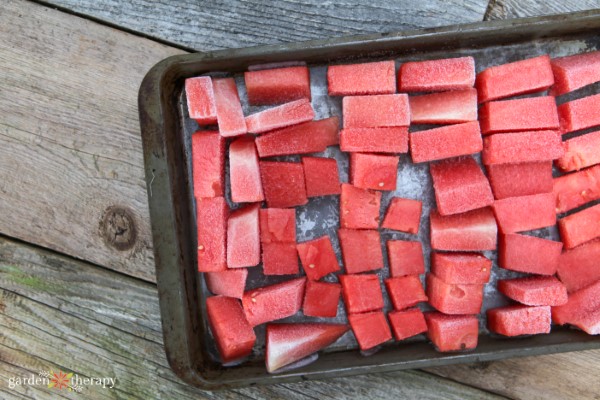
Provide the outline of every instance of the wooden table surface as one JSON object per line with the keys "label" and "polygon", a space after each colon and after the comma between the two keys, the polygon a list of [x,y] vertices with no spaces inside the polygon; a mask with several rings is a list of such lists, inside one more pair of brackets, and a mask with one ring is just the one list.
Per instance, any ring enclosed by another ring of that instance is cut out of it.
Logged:
{"label": "wooden table surface", "polygon": [[[598,8],[600,0],[547,0],[490,0],[374,0],[357,3],[313,0],[289,0],[274,2],[262,0],[231,1],[105,0],[5,0],[0,3],[0,399],[44,398],[143,399],[159,398],[256,399],[352,398],[485,399],[500,398],[549,399],[600,399],[600,350],[455,366],[223,391],[202,391],[184,384],[169,368],[163,347],[137,109],[137,90],[146,70],[163,58],[188,51],[239,47],[368,32],[377,32]],[[16,384],[16,380],[52,370],[73,372],[80,377],[117,378],[113,389],[90,384],[79,394],[35,384]],[[132,241],[126,251],[114,243]]]}

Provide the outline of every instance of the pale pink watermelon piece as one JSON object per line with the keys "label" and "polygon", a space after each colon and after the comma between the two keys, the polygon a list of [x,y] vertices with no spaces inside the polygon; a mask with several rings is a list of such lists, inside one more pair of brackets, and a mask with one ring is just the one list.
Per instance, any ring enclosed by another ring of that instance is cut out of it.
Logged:
{"label": "pale pink watermelon piece", "polygon": [[207,272],[222,271],[227,269],[226,249],[227,233],[227,221],[229,213],[229,208],[226,201],[223,197],[216,197],[212,198],[200,198],[196,199],[197,227],[198,247],[197,245],[198,269],[199,272]]}
{"label": "pale pink watermelon piece", "polygon": [[289,67],[249,71],[244,73],[244,77],[248,98],[249,104],[254,105],[270,105],[283,103],[304,98],[309,100],[311,99],[310,80],[310,73],[308,67],[304,66]]}
{"label": "pale pink watermelon piece", "polygon": [[308,200],[306,192],[305,182],[303,168],[301,163],[265,161],[261,161],[260,166],[261,176],[267,205],[272,208],[282,208],[293,207],[306,204]]}
{"label": "pale pink watermelon piece", "polygon": [[558,159],[564,155],[564,150],[560,136],[557,131],[546,130],[545,131],[514,132],[488,136],[483,139],[483,146],[482,161],[485,165],[513,163],[536,162]]}
{"label": "pale pink watermelon piece", "polygon": [[229,147],[229,158],[230,176],[231,198],[233,202],[259,202],[265,200],[264,196],[258,157],[257,157],[254,139],[250,137],[244,137],[234,140]]}
{"label": "pale pink watermelon piece", "polygon": [[431,273],[446,283],[451,284],[484,284],[490,281],[492,265],[492,261],[485,257],[479,253],[453,253],[431,252]]}
{"label": "pale pink watermelon piece", "polygon": [[457,251],[474,251],[495,250],[497,242],[497,227],[493,211],[488,207],[460,214],[456,214],[448,216],[442,216],[435,210],[430,211],[430,221],[431,247],[436,250]]}
{"label": "pale pink watermelon piece", "polygon": [[566,249],[570,249],[589,241],[600,237],[600,203],[591,207],[565,217],[559,220],[558,224],[560,235]]}
{"label": "pale pink watermelon piece", "polygon": [[391,200],[382,223],[382,228],[396,230],[417,235],[419,228],[422,211],[422,201],[395,197],[391,199]]}
{"label": "pale pink watermelon piece", "polygon": [[194,191],[195,198],[212,197],[224,196],[224,178],[225,174],[224,170],[225,160],[225,139],[215,131],[199,131],[192,134],[192,167]]}
{"label": "pale pink watermelon piece", "polygon": [[501,236],[498,257],[500,267],[514,271],[550,276],[555,274],[559,264],[560,255],[563,247],[562,243],[537,237],[517,234],[506,234]]}
{"label": "pale pink watermelon piece", "polygon": [[562,104],[558,108],[558,112],[560,119],[560,127],[563,134],[589,128],[600,126],[600,109],[598,105],[600,101],[600,94],[594,95],[578,99]]}
{"label": "pale pink watermelon piece", "polygon": [[468,89],[473,87],[475,82],[475,65],[473,57],[462,57],[458,58],[453,58],[411,62],[407,62],[401,65],[398,78],[398,92],[427,92]]}
{"label": "pale pink watermelon piece", "polygon": [[359,153],[350,153],[350,181],[354,186],[365,189],[383,190],[392,191],[396,189],[397,173],[399,160],[399,156]]}
{"label": "pale pink watermelon piece", "polygon": [[554,178],[553,183],[553,192],[556,197],[556,209],[557,213],[563,213],[595,200],[600,199],[600,164],[596,166],[574,173]]}
{"label": "pale pink watermelon piece", "polygon": [[259,204],[255,204],[233,211],[228,220],[227,229],[227,264],[228,268],[237,268],[257,266],[260,262],[260,244],[259,221]]}
{"label": "pale pink watermelon piece", "polygon": [[477,346],[479,331],[479,322],[476,316],[468,315],[447,315],[437,312],[428,312],[424,314],[428,328],[427,335],[439,352],[453,352],[473,349]]}
{"label": "pale pink watermelon piece", "polygon": [[394,277],[385,280],[386,289],[395,310],[403,310],[407,308],[415,306],[419,303],[428,301],[428,298],[424,290],[420,279],[418,275],[410,275],[406,276]]}
{"label": "pale pink watermelon piece", "polygon": [[412,124],[449,124],[462,123],[472,121],[476,121],[478,117],[477,110],[477,91],[473,88],[468,89],[443,92],[417,96],[411,96],[409,100],[410,106],[410,116]]}
{"label": "pale pink watermelon piece", "polygon": [[490,331],[506,336],[513,336],[543,334],[550,333],[551,327],[551,308],[548,306],[539,306],[535,307],[522,305],[514,305],[510,306],[488,309],[486,313],[487,317],[487,326]]}
{"label": "pale pink watermelon piece", "polygon": [[313,120],[315,114],[309,99],[301,99],[288,103],[253,114],[245,118],[247,128],[249,133],[259,134],[297,124]]}
{"label": "pale pink watermelon piece", "polygon": [[538,229],[548,227],[556,224],[555,199],[552,193],[541,194],[508,198],[500,200],[496,200],[493,207],[499,229],[503,233],[512,233]]}
{"label": "pale pink watermelon piece", "polygon": [[387,321],[385,315],[381,310],[372,312],[348,315],[348,319],[354,334],[361,350],[365,351],[371,349],[392,339],[392,335]]}
{"label": "pale pink watermelon piece", "polygon": [[558,277],[566,287],[569,293],[577,291],[595,282],[600,280],[600,263],[597,262],[600,260],[600,240],[594,240],[569,250],[563,252],[560,257],[557,273]]}
{"label": "pale pink watermelon piece", "polygon": [[363,229],[377,229],[379,225],[379,217],[381,198],[381,192],[358,188],[352,185],[345,183],[341,185],[340,210],[340,225],[342,228]]}
{"label": "pale pink watermelon piece", "polygon": [[269,243],[262,243],[262,252],[263,274],[267,276],[270,275],[296,275],[299,273],[298,258],[295,243],[291,242],[271,242]]}
{"label": "pale pink watermelon piece", "polygon": [[195,120],[201,125],[211,125],[217,123],[216,103],[213,88],[212,78],[206,76],[190,78],[185,80],[185,90],[189,117]]}
{"label": "pale pink watermelon piece", "polygon": [[523,304],[531,306],[557,306],[565,304],[568,299],[566,287],[555,276],[528,276],[528,277],[504,280],[498,280],[498,290],[509,298]]}
{"label": "pale pink watermelon piece", "polygon": [[343,128],[366,128],[389,127],[406,127],[410,125],[410,112],[408,98],[407,94],[391,94],[387,95],[355,96],[347,96],[343,98]]}
{"label": "pale pink watermelon piece", "polygon": [[301,307],[304,293],[306,278],[302,277],[285,281],[284,282],[247,291],[242,298],[242,303],[247,320],[252,327],[268,322],[288,317],[297,313]]}
{"label": "pale pink watermelon piece", "polygon": [[355,274],[380,269],[384,267],[380,236],[378,230],[368,230],[338,229],[338,235],[341,247],[344,266],[347,274]]}
{"label": "pale pink watermelon piece", "polygon": [[247,133],[247,129],[239,97],[235,81],[233,78],[213,79],[213,85],[217,115],[217,119],[220,134],[224,137],[229,137],[243,135]]}
{"label": "pale pink watermelon piece", "polygon": [[556,323],[561,325],[568,324],[575,326],[583,330],[587,333],[593,335],[600,334],[600,281],[598,281],[578,291],[569,294],[567,303],[560,306],[552,307],[552,320]]}
{"label": "pale pink watermelon piece", "polygon": [[230,269],[222,271],[204,273],[207,286],[210,292],[216,295],[221,295],[241,299],[244,293],[248,270],[245,268],[241,268],[237,269]]}
{"label": "pale pink watermelon piece", "polygon": [[591,51],[593,52],[584,53],[558,58],[552,59],[551,64],[555,79],[555,83],[551,90],[552,95],[559,95],[570,92],[593,83],[600,81],[600,51]]}
{"label": "pale pink watermelon piece", "polygon": [[510,164],[491,164],[486,167],[490,184],[495,198],[500,199],[544,193],[552,191],[553,184],[552,171],[552,161],[540,161],[538,162],[530,162]]}
{"label": "pale pink watermelon piece", "polygon": [[334,65],[329,65],[327,70],[328,92],[330,96],[362,95],[389,94],[395,93],[396,89],[395,70],[395,64],[393,60],[376,62],[356,64]]}
{"label": "pale pink watermelon piece", "polygon": [[429,304],[437,310],[445,314],[456,315],[479,314],[483,301],[483,284],[448,284],[434,275],[429,273],[426,280],[427,288],[427,296],[429,300]]}
{"label": "pale pink watermelon piece", "polygon": [[416,163],[431,161],[477,153],[482,150],[483,144],[478,121],[473,121],[460,124],[451,125],[417,132],[410,133],[410,145],[412,160]]}
{"label": "pale pink watermelon piece", "polygon": [[301,260],[304,271],[308,279],[316,281],[329,274],[341,270],[329,236],[325,235],[316,239],[297,244],[296,247]]}
{"label": "pale pink watermelon piece", "polygon": [[419,334],[427,332],[427,326],[423,312],[416,308],[399,311],[392,311],[388,313],[388,318],[396,340],[401,341]]}
{"label": "pale pink watermelon piece", "polygon": [[388,253],[390,277],[395,277],[411,275],[417,275],[425,273],[423,250],[421,243],[416,241],[389,240],[386,244]]}
{"label": "pale pink watermelon piece", "polygon": [[499,101],[494,101],[486,103],[479,109],[479,117],[482,134],[487,135],[488,134],[518,131],[559,129],[560,127],[555,98],[551,96],[543,96]]}
{"label": "pale pink watermelon piece", "polygon": [[600,130],[566,140],[564,143],[564,155],[556,161],[556,165],[563,171],[574,171],[591,166],[595,165],[600,163]]}
{"label": "pale pink watermelon piece", "polygon": [[338,168],[336,160],[332,158],[310,157],[303,157],[302,162],[305,180],[307,196],[312,197],[331,195],[336,195],[341,193],[341,188]]}
{"label": "pale pink watermelon piece", "polygon": [[381,128],[347,128],[340,131],[340,149],[345,152],[361,152],[384,153],[404,153],[408,152],[408,127],[385,127]]}
{"label": "pale pink watermelon piece", "polygon": [[296,243],[296,231],[295,210],[293,209],[265,208],[267,209],[259,209],[261,243],[281,242]]}

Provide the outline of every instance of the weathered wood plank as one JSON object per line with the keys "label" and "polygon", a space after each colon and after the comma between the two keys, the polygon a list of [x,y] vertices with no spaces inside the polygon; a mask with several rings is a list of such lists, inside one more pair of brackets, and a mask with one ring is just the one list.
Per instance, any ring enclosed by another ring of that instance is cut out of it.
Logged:
{"label": "weathered wood plank", "polygon": [[600,8],[600,0],[556,0],[550,1],[528,0],[491,0],[488,9],[486,13],[485,20],[492,20],[535,16],[580,11]]}
{"label": "weathered wood plank", "polygon": [[[25,240],[148,280],[154,280],[152,248],[137,109],[137,89],[145,73],[157,61],[181,51],[22,0],[3,2],[0,8],[0,116],[0,233]],[[115,206],[131,217],[137,234],[129,249],[123,251],[106,243],[127,239],[132,230],[118,215],[103,222],[107,210]]]}
{"label": "weathered wood plank", "polygon": [[263,0],[241,1],[229,1],[225,0],[200,2],[192,0],[183,0],[176,3],[166,0],[153,1],[150,8],[146,0],[121,1],[117,0],[49,0],[50,3],[161,39],[201,51],[228,48],[234,48],[363,33],[384,32],[421,27],[429,27],[468,22],[482,21],[488,0],[429,0],[416,2],[411,0],[384,0],[349,2],[310,0],[295,0],[273,1]]}

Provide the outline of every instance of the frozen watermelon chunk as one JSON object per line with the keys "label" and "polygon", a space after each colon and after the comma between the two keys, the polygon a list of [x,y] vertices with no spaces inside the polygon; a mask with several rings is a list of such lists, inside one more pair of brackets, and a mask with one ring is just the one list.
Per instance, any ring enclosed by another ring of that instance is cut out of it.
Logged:
{"label": "frozen watermelon chunk", "polygon": [[600,240],[594,240],[572,249],[563,252],[560,257],[557,273],[559,278],[566,287],[569,293],[577,291],[599,280],[600,280],[600,263],[597,262],[600,260]]}
{"label": "frozen watermelon chunk", "polygon": [[327,347],[339,339],[342,335],[348,331],[349,327],[343,324],[307,323],[300,323],[296,324],[268,324],[266,331],[266,352],[265,359],[267,371],[271,373],[285,366],[300,360]]}
{"label": "frozen watermelon chunk", "polygon": [[185,90],[189,117],[195,120],[201,125],[211,125],[217,123],[217,114],[212,79],[207,76],[189,78],[185,80]]}
{"label": "frozen watermelon chunk", "polygon": [[342,287],[342,294],[347,313],[352,314],[361,313],[383,309],[384,305],[383,296],[378,275],[372,274],[358,274],[356,275],[339,275],[338,277]]}
{"label": "frozen watermelon chunk", "polygon": [[225,137],[229,137],[243,135],[247,133],[247,129],[239,97],[236,85],[234,78],[213,79],[213,85],[217,115],[217,119],[220,134]]}
{"label": "frozen watermelon chunk", "polygon": [[509,298],[523,304],[531,306],[556,306],[565,304],[567,301],[567,291],[565,286],[554,276],[532,276],[530,277],[502,280],[498,280],[498,290]]}
{"label": "frozen watermelon chunk", "polygon": [[281,208],[293,207],[306,204],[308,200],[305,186],[304,171],[301,163],[266,161],[260,161],[260,167],[261,177],[266,200],[268,207]]}
{"label": "frozen watermelon chunk", "polygon": [[306,189],[308,198],[313,197],[331,195],[337,195],[341,193],[341,189],[337,161],[332,158],[310,157],[303,157],[302,162],[304,173]]}
{"label": "frozen watermelon chunk", "polygon": [[555,83],[550,61],[549,55],[543,55],[537,57],[521,60],[514,62],[491,67],[484,70],[477,75],[476,82],[479,98],[479,102],[483,102],[524,94],[532,93],[546,90]]}
{"label": "frozen watermelon chunk", "polygon": [[245,292],[242,301],[244,312],[248,321],[252,327],[268,322],[284,318],[296,314],[301,308],[304,293],[306,278],[302,277],[276,284],[255,289]]}
{"label": "frozen watermelon chunk", "polygon": [[599,94],[578,99],[562,104],[558,108],[558,112],[560,119],[560,127],[563,134],[589,128],[600,126],[600,110],[598,106],[600,99],[600,94]]}
{"label": "frozen watermelon chunk", "polygon": [[499,101],[494,101],[486,103],[479,109],[479,117],[482,134],[487,135],[488,134],[517,131],[540,130],[548,130],[559,129],[560,127],[555,98],[551,96],[543,96]]}
{"label": "frozen watermelon chunk", "polygon": [[486,167],[489,180],[495,199],[500,199],[544,193],[552,191],[553,184],[552,171],[552,161],[541,161],[539,162],[530,162],[511,164],[491,164]]}
{"label": "frozen watermelon chunk", "polygon": [[396,190],[397,173],[399,158],[398,156],[357,153],[350,153],[350,179],[352,184],[357,187],[365,189],[384,190]]}
{"label": "frozen watermelon chunk", "polygon": [[431,273],[443,281],[448,284],[484,284],[489,282],[493,262],[479,253],[453,253],[431,252]]}
{"label": "frozen watermelon chunk", "polygon": [[395,73],[395,64],[393,60],[388,61],[374,62],[357,64],[335,65],[330,65],[327,70],[328,92],[330,96],[362,95],[389,94],[395,93],[396,86]]}
{"label": "frozen watermelon chunk", "polygon": [[295,275],[299,273],[298,256],[295,243],[285,242],[271,242],[262,244],[263,275]]}
{"label": "frozen watermelon chunk", "polygon": [[260,251],[259,204],[254,204],[237,210],[233,211],[229,217],[227,225],[227,264],[228,268],[236,268],[256,266],[260,263]]}
{"label": "frozen watermelon chunk", "polygon": [[254,331],[246,319],[242,308],[238,300],[230,297],[218,296],[214,296],[206,299],[206,305],[209,324],[223,363],[228,363],[250,355],[253,346],[256,340]]}
{"label": "frozen watermelon chunk", "polygon": [[409,275],[407,276],[395,277],[389,278],[385,280],[386,289],[395,310],[402,310],[416,305],[419,303],[428,301],[428,297],[426,295],[418,275]]}
{"label": "frozen watermelon chunk", "polygon": [[248,270],[244,268],[238,269],[230,269],[222,271],[210,272],[205,273],[205,281],[210,292],[216,295],[221,295],[241,299],[244,293]]}
{"label": "frozen watermelon chunk", "polygon": [[493,207],[499,229],[504,234],[533,230],[548,227],[556,224],[555,200],[553,193],[545,193],[534,195],[507,198],[500,200],[496,200]]}
{"label": "frozen watermelon chunk", "polygon": [[326,235],[319,238],[305,242],[296,244],[297,249],[306,275],[309,280],[318,280],[329,274],[341,270],[329,236]]}
{"label": "frozen watermelon chunk", "polygon": [[449,284],[430,273],[427,276],[427,295],[430,305],[439,311],[449,315],[470,314],[479,314],[483,301],[483,294],[484,284]]}
{"label": "frozen watermelon chunk", "polygon": [[310,79],[310,73],[308,67],[303,66],[290,67],[249,71],[244,73],[244,77],[248,98],[249,104],[254,105],[270,105],[283,103],[304,98],[311,100]]}
{"label": "frozen watermelon chunk", "polygon": [[263,188],[261,178],[258,158],[256,152],[254,139],[249,137],[244,137],[234,140],[229,147],[229,158],[230,176],[231,198],[233,202],[259,202],[264,200]]}
{"label": "frozen watermelon chunk", "polygon": [[428,92],[437,91],[458,90],[472,88],[475,82],[475,65],[473,57],[461,57],[459,58],[453,58],[411,62],[407,62],[401,65],[398,78],[398,92]]}
{"label": "frozen watermelon chunk", "polygon": [[388,318],[396,340],[401,341],[419,334],[427,332],[427,325],[422,311],[416,308],[399,311],[392,311],[388,313]]}
{"label": "frozen watermelon chunk", "polygon": [[516,234],[501,234],[498,258],[500,267],[514,271],[543,275],[554,275],[557,269],[561,252],[563,246],[561,242],[554,241],[531,236]]}
{"label": "frozen watermelon chunk", "polygon": [[259,134],[281,128],[313,120],[314,116],[314,111],[310,102],[308,99],[301,99],[288,103],[253,114],[245,118],[247,128],[249,133]]}
{"label": "frozen watermelon chunk", "polygon": [[368,230],[338,229],[338,235],[340,242],[345,269],[347,274],[354,274],[383,268],[383,257],[379,232],[376,230]]}
{"label": "frozen watermelon chunk", "polygon": [[227,266],[226,251],[227,229],[227,220],[229,212],[229,208],[224,197],[215,197],[213,198],[202,198],[196,199],[197,225],[197,231],[198,245],[197,249],[198,267],[198,272],[210,272],[226,270]]}
{"label": "frozen watermelon chunk", "polygon": [[363,229],[377,229],[379,225],[379,217],[381,197],[381,192],[358,188],[354,186],[343,183],[341,187],[340,212],[340,224],[342,228]]}
{"label": "frozen watermelon chunk", "polygon": [[408,99],[408,95],[404,94],[391,94],[387,95],[357,96],[348,96],[343,98],[343,128],[366,128],[389,127],[406,127],[410,125],[410,112]]}
{"label": "frozen watermelon chunk", "polygon": [[475,348],[478,342],[479,324],[477,317],[470,315],[447,315],[437,312],[428,312],[424,314],[428,328],[427,335],[439,352],[449,352],[466,350]]}
{"label": "frozen watermelon chunk", "polygon": [[560,235],[566,249],[570,249],[584,243],[594,239],[600,237],[600,204],[588,208],[563,218],[558,221],[558,224]]}
{"label": "frozen watermelon chunk", "polygon": [[382,224],[382,228],[391,229],[413,234],[417,235],[419,228],[422,210],[422,201],[395,197],[391,199]]}
{"label": "frozen watermelon chunk", "polygon": [[385,315],[382,311],[373,311],[375,312],[348,315],[348,319],[354,334],[361,350],[365,351],[371,349],[392,339],[392,335],[387,321]]}
{"label": "frozen watermelon chunk", "polygon": [[197,198],[210,197],[218,197],[224,195],[224,185],[225,145],[225,140],[216,131],[199,131],[192,134],[192,164],[194,195]]}
{"label": "frozen watermelon chunk", "polygon": [[557,213],[563,213],[571,210],[592,201],[600,199],[600,164],[596,166],[574,173],[558,177],[553,180],[553,192],[556,197],[556,209]]}
{"label": "frozen watermelon chunk", "polygon": [[441,161],[430,165],[430,172],[432,177],[435,194],[437,209],[440,215],[452,215],[488,206],[494,203],[494,198],[488,181],[483,172],[475,160],[470,156]]}
{"label": "frozen watermelon chunk", "polygon": [[307,316],[318,317],[336,317],[341,293],[341,285],[337,283],[331,283],[308,280],[306,284],[305,295],[303,305],[303,314]]}
{"label": "frozen watermelon chunk", "polygon": [[573,293],[569,294],[567,303],[560,306],[552,307],[552,320],[556,323],[561,325],[568,324],[575,326],[592,335],[600,334],[600,280],[586,287]]}
{"label": "frozen watermelon chunk", "polygon": [[464,213],[447,216],[442,216],[435,210],[430,211],[430,225],[431,245],[432,249],[438,250],[455,251],[472,251],[495,250],[497,242],[497,227],[494,215],[491,209],[486,207]]}
{"label": "frozen watermelon chunk", "polygon": [[548,160],[558,159],[563,156],[564,150],[560,136],[556,131],[547,131],[515,132],[485,137],[483,141],[482,163],[486,165],[497,164],[549,161]]}
{"label": "frozen watermelon chunk", "polygon": [[556,161],[557,166],[564,172],[573,171],[595,165],[600,163],[600,130],[569,139],[564,142],[564,155]]}
{"label": "frozen watermelon chunk", "polygon": [[483,144],[478,121],[473,121],[460,124],[451,125],[417,132],[410,133],[410,146],[412,159],[414,163],[431,161],[477,153],[482,150]]}
{"label": "frozen watermelon chunk", "polygon": [[340,133],[340,149],[345,152],[363,152],[386,153],[404,153],[408,152],[408,127],[384,127],[382,128],[349,128],[343,129]]}
{"label": "frozen watermelon chunk", "polygon": [[386,244],[388,253],[390,277],[397,277],[409,275],[417,275],[425,273],[423,250],[421,243],[417,241],[388,240]]}
{"label": "frozen watermelon chunk", "polygon": [[296,243],[296,232],[295,209],[288,209],[268,208],[259,210],[260,220],[261,243],[282,242],[287,242]]}
{"label": "frozen watermelon chunk", "polygon": [[490,331],[506,336],[513,336],[543,334],[550,333],[551,327],[551,310],[549,306],[535,306],[514,305],[510,306],[488,309],[486,313],[487,317],[487,325]]}
{"label": "frozen watermelon chunk", "polygon": [[325,151],[328,146],[335,145],[339,143],[338,131],[339,127],[339,119],[336,117],[329,118],[315,121],[311,121],[296,125],[272,131],[262,135],[256,139],[256,144],[259,156],[262,158],[274,156],[285,155],[301,154]]}
{"label": "frozen watermelon chunk", "polygon": [[555,80],[555,84],[551,89],[552,94],[559,95],[570,92],[593,83],[600,81],[600,50],[590,52],[552,59],[551,64]]}
{"label": "frozen watermelon chunk", "polygon": [[411,96],[409,100],[410,106],[410,115],[412,124],[449,124],[462,123],[472,121],[476,121],[478,117],[477,110],[477,91],[472,88],[469,89],[443,92],[417,96]]}

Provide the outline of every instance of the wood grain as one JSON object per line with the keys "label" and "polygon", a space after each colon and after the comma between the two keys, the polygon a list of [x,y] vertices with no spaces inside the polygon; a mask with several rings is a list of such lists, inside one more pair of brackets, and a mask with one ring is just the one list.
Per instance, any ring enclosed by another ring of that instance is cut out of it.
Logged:
{"label": "wood grain", "polygon": [[488,9],[486,13],[485,20],[493,20],[525,17],[572,12],[600,8],[600,0],[558,0],[550,1],[528,0],[491,0]]}

